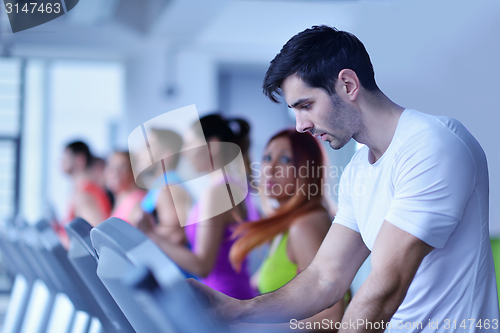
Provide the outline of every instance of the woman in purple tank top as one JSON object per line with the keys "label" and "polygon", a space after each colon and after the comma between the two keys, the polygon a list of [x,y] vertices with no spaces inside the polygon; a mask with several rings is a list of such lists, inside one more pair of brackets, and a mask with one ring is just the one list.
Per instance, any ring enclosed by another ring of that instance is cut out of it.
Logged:
{"label": "woman in purple tank top", "polygon": [[[204,225],[204,222],[190,224],[198,219],[203,202],[198,202],[192,210],[188,219],[188,225],[184,228],[193,253],[199,253],[199,245],[208,234],[221,233],[221,237],[214,235],[219,241],[218,251],[210,273],[200,280],[204,283],[212,288],[235,298],[242,299],[248,299],[256,296],[256,292],[250,287],[246,258],[244,261],[241,270],[238,274],[232,267],[229,260],[229,252],[235,240],[231,237],[234,230],[238,224],[233,216],[227,216],[223,218],[227,220],[222,230],[209,222]],[[256,209],[252,203],[248,195],[243,202],[247,212],[245,221],[259,220],[259,215]],[[201,229],[208,225],[212,232]],[[221,184],[225,188],[225,183],[222,179]]]}
{"label": "woman in purple tank top", "polygon": [[[229,252],[232,245],[236,240],[231,237],[233,231],[240,223],[259,219],[259,215],[249,196],[245,169],[249,172],[248,154],[250,125],[243,119],[226,119],[215,113],[201,118],[199,122],[194,123],[184,137],[183,155],[196,171],[204,174],[196,180],[203,178],[208,185],[199,197],[199,200],[192,210],[185,224],[185,230],[191,249],[166,242],[151,234],[152,238],[177,265],[187,272],[201,277],[201,281],[212,288],[237,299],[248,299],[256,296],[256,292],[251,288],[245,260],[240,271],[236,272],[232,267],[229,260]],[[241,151],[239,158],[242,162],[239,171],[227,166],[234,165],[231,161],[236,161],[240,148]]]}

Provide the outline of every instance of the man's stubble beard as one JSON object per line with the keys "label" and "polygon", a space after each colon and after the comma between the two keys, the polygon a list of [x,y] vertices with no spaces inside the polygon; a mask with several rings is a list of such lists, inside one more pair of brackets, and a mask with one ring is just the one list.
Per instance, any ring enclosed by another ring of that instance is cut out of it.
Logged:
{"label": "man's stubble beard", "polygon": [[359,122],[356,111],[344,103],[337,94],[333,94],[330,99],[331,103],[332,111],[328,113],[329,116],[327,120],[328,124],[338,124],[337,128],[340,133],[345,134],[340,137],[332,134],[333,133],[328,133],[331,137],[335,139],[334,141],[329,141],[329,145],[333,150],[338,150],[344,147],[352,138],[353,134],[350,134],[353,128],[355,128],[357,123]]}

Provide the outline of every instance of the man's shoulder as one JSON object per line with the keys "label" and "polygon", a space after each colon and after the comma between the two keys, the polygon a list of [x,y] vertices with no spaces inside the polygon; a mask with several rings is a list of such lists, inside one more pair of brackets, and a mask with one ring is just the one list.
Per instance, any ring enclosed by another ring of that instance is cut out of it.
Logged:
{"label": "man's shoulder", "polygon": [[427,139],[435,139],[447,137],[455,132],[459,133],[465,129],[463,125],[457,120],[451,117],[431,115],[414,110],[406,110],[401,119],[401,128],[398,129],[399,138],[405,140],[416,140],[421,141]]}
{"label": "man's shoulder", "polygon": [[415,135],[419,136],[420,139],[431,138],[440,138],[444,139],[448,138],[469,139],[475,139],[460,121],[452,117],[426,114],[415,110],[407,110],[399,131],[400,137],[407,138],[418,139]]}
{"label": "man's shoulder", "polygon": [[416,153],[422,150],[430,152],[441,153],[469,153],[475,151],[483,151],[477,141],[461,122],[456,119],[450,117],[430,115],[414,110],[408,110],[398,131],[397,141],[398,151],[412,151]]}
{"label": "man's shoulder", "polygon": [[[414,170],[437,170],[441,168],[448,168],[447,174],[452,175],[459,173],[459,169],[467,170],[473,175],[477,175],[487,170],[486,156],[479,143],[460,121],[450,117],[428,115],[415,111],[406,120],[397,138],[397,147],[393,155],[394,169],[405,173]],[[444,176],[443,172],[439,174]]]}

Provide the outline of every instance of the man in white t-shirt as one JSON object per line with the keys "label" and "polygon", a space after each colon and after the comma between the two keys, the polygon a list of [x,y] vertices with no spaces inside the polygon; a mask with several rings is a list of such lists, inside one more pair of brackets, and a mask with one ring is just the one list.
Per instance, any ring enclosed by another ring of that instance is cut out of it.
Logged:
{"label": "man in white t-shirt", "polygon": [[499,311],[488,223],[488,172],[486,158],[481,146],[459,121],[450,118],[432,116],[400,107],[381,92],[375,83],[372,65],[363,44],[351,34],[324,25],[303,31],[289,40],[272,62],[264,80],[264,93],[276,102],[276,94],[282,92],[287,103],[295,112],[298,132],[308,132],[328,142],[333,149],[340,149],[352,138],[365,145],[354,156],[341,177],[339,192],[339,211],[329,232],[311,265],[283,288],[247,301],[234,300],[193,281],[192,285],[210,300],[212,314],[227,322],[290,322],[291,329],[308,326],[295,321],[312,316],[342,299],[359,267],[371,252],[372,270],[348,307],[341,323],[322,323],[321,328],[340,328],[339,332],[459,332],[500,332]]}

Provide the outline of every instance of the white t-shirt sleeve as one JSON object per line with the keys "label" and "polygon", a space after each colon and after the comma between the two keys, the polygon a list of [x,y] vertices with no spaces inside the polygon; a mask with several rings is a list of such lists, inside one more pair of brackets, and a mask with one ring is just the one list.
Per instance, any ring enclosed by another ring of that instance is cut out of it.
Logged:
{"label": "white t-shirt sleeve", "polygon": [[359,233],[359,228],[357,224],[351,202],[350,194],[352,193],[350,177],[350,169],[349,164],[344,171],[341,176],[340,181],[338,192],[339,198],[338,206],[338,210],[333,222],[342,225],[355,231]]}
{"label": "white t-shirt sleeve", "polygon": [[406,144],[396,159],[393,178],[394,196],[389,207],[385,220],[420,239],[434,248],[442,248],[461,219],[468,201],[474,189],[475,183],[476,167],[472,156],[468,149],[462,141],[452,133],[445,133],[442,138],[429,140],[423,136],[413,141],[411,145]]}

